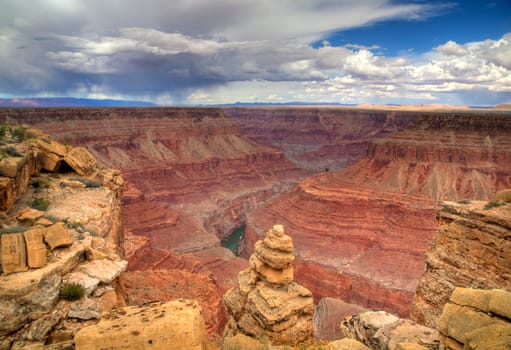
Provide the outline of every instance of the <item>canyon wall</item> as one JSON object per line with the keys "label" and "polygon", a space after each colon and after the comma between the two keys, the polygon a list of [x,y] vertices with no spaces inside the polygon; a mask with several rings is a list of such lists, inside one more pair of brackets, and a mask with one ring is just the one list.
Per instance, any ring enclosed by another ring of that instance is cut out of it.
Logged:
{"label": "canyon wall", "polygon": [[[317,301],[323,297],[335,297],[353,303],[407,315],[418,280],[424,269],[424,252],[436,229],[435,208],[442,199],[490,198],[496,190],[510,186],[511,117],[505,112],[485,111],[441,112],[416,112],[304,107],[300,108],[124,108],[0,109],[0,121],[36,125],[65,143],[85,145],[103,165],[120,169],[126,181],[123,203],[126,235],[125,247],[130,247],[128,280],[138,279],[126,291],[131,303],[149,301],[143,286],[158,288],[158,280],[171,281],[177,271],[190,273],[183,278],[207,284],[205,295],[218,296],[236,283],[236,272],[248,266],[246,261],[219,247],[219,242],[237,227],[248,224],[242,255],[248,258],[256,240],[264,238],[265,228],[281,222],[295,242],[297,258],[295,264],[297,280],[312,291]],[[209,318],[208,331],[215,332],[214,320],[225,320],[225,314],[217,313],[217,301],[201,303]]]}
{"label": "canyon wall", "polygon": [[303,168],[318,171],[341,169],[364,157],[372,139],[401,130],[415,123],[415,116],[412,114],[395,119],[396,113],[391,111],[358,110],[350,108],[306,107],[285,108],[281,107],[260,107],[256,108],[225,108],[225,114],[239,121],[243,133],[249,136],[258,143],[270,145],[283,151],[287,159]]}
{"label": "canyon wall", "polygon": [[476,113],[422,113],[398,112],[390,118],[397,125],[405,123],[407,127],[397,132],[373,139],[367,149],[367,156],[343,170],[319,174],[300,182],[294,189],[252,212],[248,219],[243,256],[248,256],[255,241],[264,236],[264,228],[273,222],[282,223],[296,243],[297,251],[296,271],[298,281],[311,290],[317,300],[323,297],[334,297],[371,308],[388,310],[402,316],[408,315],[414,293],[425,266],[423,256],[437,226],[435,216],[437,203],[443,199],[460,200],[466,198],[491,199],[496,191],[511,186],[511,120],[507,115]]}

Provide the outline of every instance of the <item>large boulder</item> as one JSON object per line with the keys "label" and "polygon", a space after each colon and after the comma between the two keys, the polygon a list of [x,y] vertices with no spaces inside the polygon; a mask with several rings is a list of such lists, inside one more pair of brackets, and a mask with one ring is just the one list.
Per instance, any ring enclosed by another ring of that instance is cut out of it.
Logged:
{"label": "large boulder", "polygon": [[451,344],[456,344],[460,348],[471,350],[511,349],[511,324],[510,320],[511,302],[511,292],[496,289],[494,290],[481,290],[457,287],[454,291],[449,301],[444,307],[438,322],[438,328],[445,337],[445,342]]}
{"label": "large boulder", "polygon": [[99,167],[95,159],[92,155],[86,148],[82,147],[75,147],[65,156],[64,161],[77,173],[82,176],[89,175],[95,171]]}
{"label": "large boulder", "polygon": [[154,303],[143,307],[133,306],[115,310],[103,317],[98,324],[83,328],[74,336],[76,350],[93,350],[108,349],[112,350],[123,349],[144,349],[148,348],[156,350],[204,350],[206,342],[206,331],[201,308],[196,301],[178,300],[162,303]]}
{"label": "large boulder", "polygon": [[71,245],[73,241],[68,232],[64,223],[62,222],[58,222],[45,229],[44,240],[52,250],[59,247],[63,247]]}

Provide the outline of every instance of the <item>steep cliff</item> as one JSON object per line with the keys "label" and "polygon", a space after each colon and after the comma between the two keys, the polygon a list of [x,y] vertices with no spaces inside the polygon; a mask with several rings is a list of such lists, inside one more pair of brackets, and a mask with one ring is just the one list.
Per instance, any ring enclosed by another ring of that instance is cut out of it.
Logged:
{"label": "steep cliff", "polygon": [[456,287],[491,289],[498,288],[511,291],[511,204],[504,205],[489,209],[484,209],[487,202],[471,201],[464,204],[453,202],[445,202],[438,212],[439,227],[426,253],[426,269],[421,279],[415,296],[411,316],[418,322],[431,326],[435,326],[445,304]]}
{"label": "steep cliff", "polygon": [[[315,298],[334,297],[373,308],[391,311],[403,316],[408,314],[417,283],[424,269],[423,256],[436,228],[435,211],[436,203],[443,199],[458,200],[468,198],[490,199],[496,191],[510,186],[511,162],[511,119],[504,115],[450,114],[416,114],[414,123],[403,130],[372,141],[368,148],[367,157],[340,171],[320,174],[302,181],[291,191],[271,201],[267,205],[252,212],[248,220],[244,256],[249,256],[254,241],[264,236],[264,227],[273,222],[282,222],[298,246],[296,268],[299,282],[312,290]],[[397,113],[393,120],[409,119],[410,113]]]}

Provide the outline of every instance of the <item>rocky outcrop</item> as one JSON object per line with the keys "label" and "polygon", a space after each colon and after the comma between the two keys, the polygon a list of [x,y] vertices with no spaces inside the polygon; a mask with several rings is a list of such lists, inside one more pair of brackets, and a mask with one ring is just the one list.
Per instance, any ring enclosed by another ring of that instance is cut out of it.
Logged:
{"label": "rocky outcrop", "polygon": [[142,307],[132,306],[118,309],[104,316],[98,324],[81,329],[75,336],[75,349],[80,350],[109,349],[113,350],[122,349],[143,349],[148,348],[166,350],[204,350],[206,343],[206,334],[201,309],[197,302],[180,299],[175,301],[155,303]]}
{"label": "rocky outcrop", "polygon": [[294,282],[293,264],[293,240],[284,231],[283,226],[275,225],[268,233],[265,239],[256,243],[255,251],[250,258],[250,268],[240,272],[238,276],[238,286],[229,290],[224,297],[224,303],[231,317],[224,333],[225,338],[231,337],[239,333],[258,338],[265,334],[273,344],[297,344],[311,339],[312,333],[313,300],[310,291]]}
{"label": "rocky outcrop", "polygon": [[444,336],[445,348],[451,350],[467,349],[468,350],[511,349],[511,292],[496,289],[492,290],[482,290],[458,287],[453,292],[449,300],[445,305],[438,321],[438,328]]}
{"label": "rocky outcrop", "polygon": [[482,288],[486,289],[499,288],[511,291],[511,208],[509,204],[489,209],[485,209],[486,202],[474,201],[459,203],[446,201],[438,212],[439,227],[426,254],[426,270],[419,283],[413,305],[412,316],[415,321],[431,326],[435,326],[445,304],[456,287]]}
{"label": "rocky outcrop", "polygon": [[[83,321],[99,318],[101,312],[123,303],[122,298],[118,299],[116,292],[117,278],[127,265],[118,254],[119,239],[122,238],[120,219],[120,199],[122,192],[122,179],[119,172],[94,168],[88,178],[82,177],[77,179],[89,185],[82,188],[68,187],[63,184],[70,178],[76,178],[76,173],[73,169],[83,163],[79,161],[60,169],[58,174],[33,174],[23,192],[15,192],[18,197],[0,218],[0,258],[2,269],[0,277],[0,349],[42,348],[45,343],[70,343]],[[38,147],[41,136],[45,141],[47,136],[36,134],[39,138],[28,143],[18,140],[16,146],[22,157],[29,153],[39,155],[46,153]],[[68,283],[80,284],[85,290],[85,299],[75,303],[63,300]],[[72,150],[48,139],[44,144],[52,143],[54,147]],[[38,155],[34,169],[41,169],[41,159]],[[24,176],[30,172],[19,166],[18,170]],[[29,209],[28,205],[36,206],[41,210]],[[23,177],[14,174],[14,179]]]}
{"label": "rocky outcrop", "polygon": [[436,350],[441,348],[440,336],[439,332],[435,329],[423,326],[406,319],[401,319],[396,316],[383,311],[369,311],[348,317],[341,323],[341,333],[347,338],[358,340],[370,348],[380,350],[412,349],[427,350]]}
{"label": "rocky outcrop", "polygon": [[[491,199],[496,191],[510,186],[511,128],[510,119],[503,115],[452,114],[422,113],[409,120],[411,113],[398,112],[392,117],[388,117],[388,125],[398,125],[395,133],[371,140],[365,158],[340,171],[320,174],[302,181],[291,191],[268,202],[265,206],[252,211],[248,218],[243,256],[251,255],[253,243],[264,236],[265,227],[273,222],[282,222],[297,244],[295,267],[298,281],[311,290],[316,298],[333,297],[375,309],[382,309],[404,316],[409,315],[414,294],[425,266],[423,257],[438,225],[435,219],[437,203],[444,199],[459,200],[467,198]],[[403,129],[398,128],[407,123]]]}

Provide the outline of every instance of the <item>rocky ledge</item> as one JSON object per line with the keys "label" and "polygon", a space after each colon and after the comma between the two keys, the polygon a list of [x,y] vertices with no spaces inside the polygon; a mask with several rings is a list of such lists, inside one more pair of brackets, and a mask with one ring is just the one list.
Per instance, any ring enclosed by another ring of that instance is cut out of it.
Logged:
{"label": "rocky ledge", "polygon": [[127,268],[127,262],[122,259],[119,242],[123,239],[120,217],[123,182],[119,172],[100,168],[91,154],[83,148],[66,146],[52,140],[41,132],[23,127],[0,126],[0,143],[2,147],[0,158],[0,195],[2,212],[0,216],[0,349],[38,348],[66,346],[73,343],[74,334],[82,327],[101,318],[101,313],[125,302],[116,289],[118,276]]}

